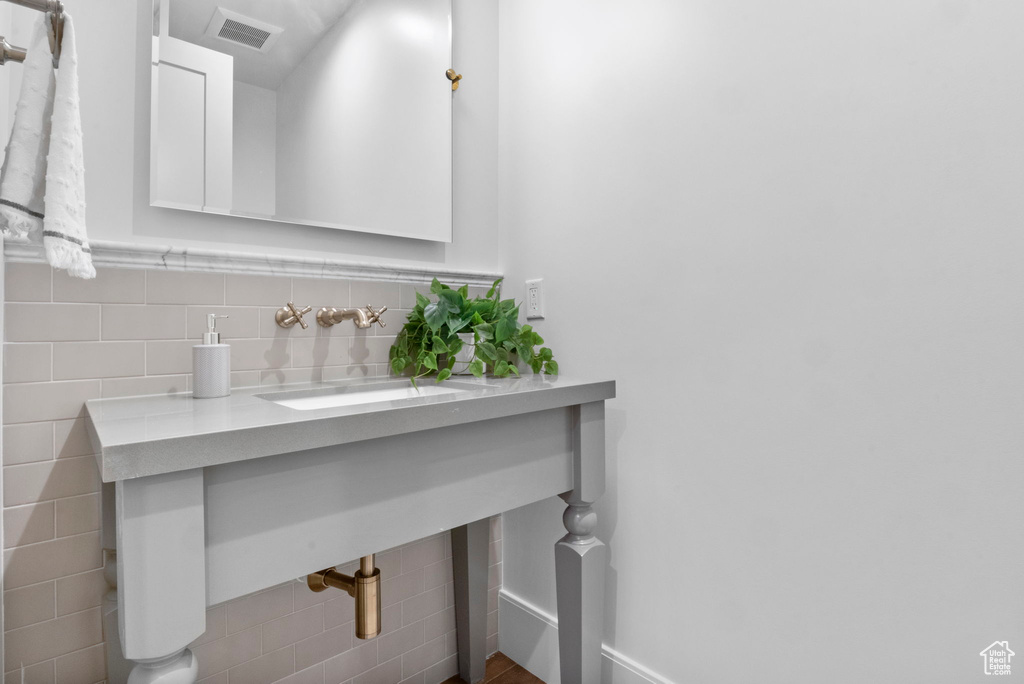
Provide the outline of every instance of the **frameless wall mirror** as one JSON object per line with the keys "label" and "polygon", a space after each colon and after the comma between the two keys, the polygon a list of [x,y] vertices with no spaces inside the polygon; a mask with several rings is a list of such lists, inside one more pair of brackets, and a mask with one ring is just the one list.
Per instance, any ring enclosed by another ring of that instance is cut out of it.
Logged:
{"label": "frameless wall mirror", "polygon": [[451,65],[451,0],[154,0],[151,109],[151,205],[447,242],[452,240],[452,86],[445,74]]}

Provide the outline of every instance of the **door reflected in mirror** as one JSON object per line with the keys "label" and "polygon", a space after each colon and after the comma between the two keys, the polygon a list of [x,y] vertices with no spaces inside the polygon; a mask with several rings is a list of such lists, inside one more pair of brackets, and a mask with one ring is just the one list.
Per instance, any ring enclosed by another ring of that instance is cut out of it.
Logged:
{"label": "door reflected in mirror", "polygon": [[451,0],[154,0],[151,123],[151,205],[447,242],[452,240],[452,88],[445,72],[451,65]]}

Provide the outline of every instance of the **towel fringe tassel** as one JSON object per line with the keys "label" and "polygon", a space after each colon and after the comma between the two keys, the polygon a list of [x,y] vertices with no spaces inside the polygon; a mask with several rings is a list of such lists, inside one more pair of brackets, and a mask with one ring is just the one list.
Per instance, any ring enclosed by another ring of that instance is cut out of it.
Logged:
{"label": "towel fringe tassel", "polygon": [[83,252],[78,245],[70,244],[59,238],[45,237],[43,242],[47,255],[47,259],[52,267],[68,271],[69,275],[84,279],[91,279],[96,277],[96,272],[89,255]]}
{"label": "towel fringe tassel", "polygon": [[28,216],[10,207],[0,205],[0,225],[4,226],[3,234],[6,239],[16,242],[40,242],[39,237],[42,231],[42,220],[34,217]]}

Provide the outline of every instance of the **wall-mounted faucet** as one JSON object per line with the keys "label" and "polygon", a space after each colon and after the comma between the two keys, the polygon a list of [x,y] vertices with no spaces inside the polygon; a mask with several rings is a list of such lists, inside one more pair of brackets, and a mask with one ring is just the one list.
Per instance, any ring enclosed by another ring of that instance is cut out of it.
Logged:
{"label": "wall-mounted faucet", "polygon": [[321,308],[317,314],[317,322],[323,327],[330,327],[345,320],[352,319],[357,328],[363,329],[368,328],[376,321],[382,328],[387,326],[381,319],[381,315],[389,308],[385,306],[376,311],[369,304],[364,309],[352,308],[339,309],[335,308]]}

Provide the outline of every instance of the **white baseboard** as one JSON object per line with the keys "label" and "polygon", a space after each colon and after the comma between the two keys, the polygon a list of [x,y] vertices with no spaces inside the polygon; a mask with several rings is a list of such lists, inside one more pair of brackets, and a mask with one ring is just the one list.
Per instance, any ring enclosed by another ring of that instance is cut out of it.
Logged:
{"label": "white baseboard", "polygon": [[[548,684],[560,684],[558,649],[557,618],[540,609],[512,593],[502,589],[499,593],[499,650]],[[602,684],[673,684],[670,680],[656,673],[609,647],[602,644]]]}

